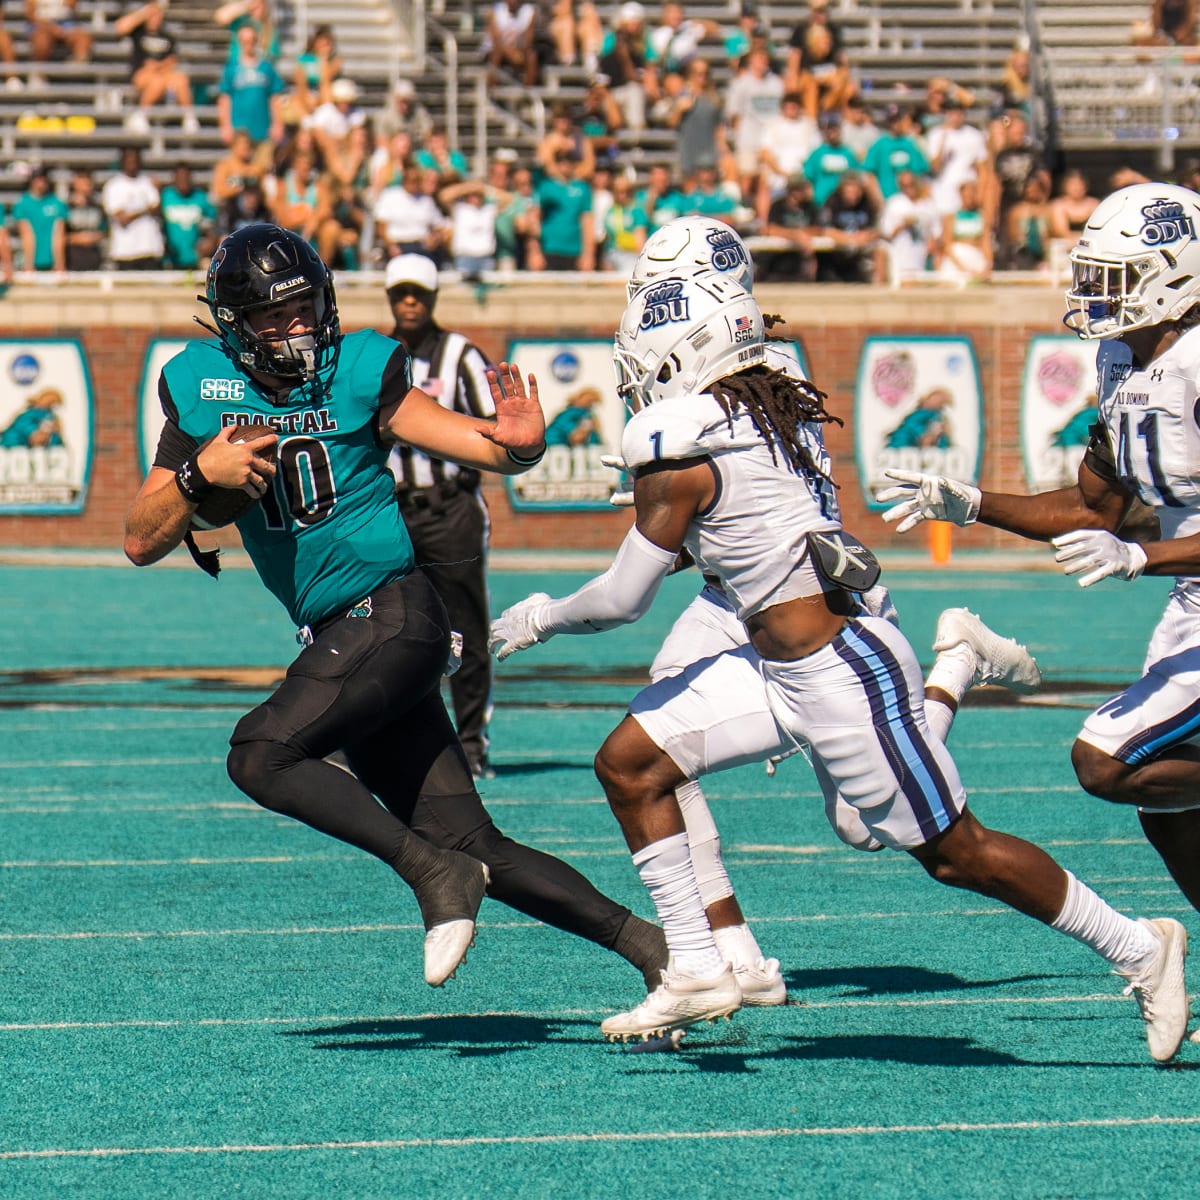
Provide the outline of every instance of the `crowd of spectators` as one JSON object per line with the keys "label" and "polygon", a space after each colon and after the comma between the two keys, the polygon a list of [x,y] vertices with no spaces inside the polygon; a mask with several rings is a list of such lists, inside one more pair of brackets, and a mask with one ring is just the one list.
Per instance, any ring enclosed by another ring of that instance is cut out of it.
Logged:
{"label": "crowd of spectators", "polygon": [[[720,24],[667,0],[653,18],[638,0],[617,5],[606,28],[588,0],[498,0],[486,7],[482,61],[492,86],[535,87],[551,65],[581,68],[590,80],[581,98],[551,106],[545,135],[529,157],[501,147],[478,176],[419,100],[414,80],[400,79],[379,107],[367,107],[343,63],[332,27],[316,27],[284,79],[269,0],[229,0],[214,10],[215,25],[229,31],[229,51],[215,94],[218,131],[226,148],[204,190],[180,167],[168,182],[150,179],[135,148],[123,151],[120,170],[100,189],[86,170],[54,182],[44,170],[34,170],[0,240],[0,271],[41,270],[200,268],[219,237],[252,221],[270,219],[303,235],[336,270],[379,267],[396,254],[421,254],[474,280],[492,270],[625,271],[653,230],[677,215],[694,212],[719,217],[752,236],[763,276],[774,279],[870,282],[926,274],[964,283],[988,278],[994,270],[1046,270],[1056,245],[1072,238],[1097,202],[1085,177],[1069,170],[1056,183],[1030,131],[1031,82],[1028,46],[1015,44],[990,96],[980,99],[948,78],[933,78],[909,103],[872,106],[827,0],[812,0],[796,28],[769,30],[751,2]],[[167,19],[167,0],[148,0],[115,19],[113,30],[129,40],[136,107],[126,122],[132,133],[145,132],[155,106],[173,103],[186,132],[198,128],[188,72]],[[75,0],[27,0],[34,55],[87,56],[91,38],[73,18]],[[647,127],[671,132],[660,161],[622,156]],[[1158,6],[1177,37],[1195,14],[1190,4]],[[0,39],[0,73],[10,60]]]}

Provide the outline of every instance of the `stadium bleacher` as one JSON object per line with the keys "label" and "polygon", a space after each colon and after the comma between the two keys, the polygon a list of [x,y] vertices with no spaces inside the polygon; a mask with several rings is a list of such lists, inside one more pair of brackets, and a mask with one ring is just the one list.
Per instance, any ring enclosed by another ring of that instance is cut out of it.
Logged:
{"label": "stadium bleacher", "polygon": [[[211,19],[216,4],[173,0],[166,17],[196,91],[200,131],[184,132],[181,109],[163,104],[152,110],[147,134],[131,132],[124,123],[135,102],[128,69],[129,44],[111,29],[123,7],[112,0],[79,0],[79,11],[94,33],[93,61],[31,64],[21,0],[3,0],[0,11],[15,43],[21,90],[0,90],[0,203],[13,204],[34,165],[45,165],[61,188],[72,167],[87,166],[102,180],[114,170],[121,147],[139,145],[146,169],[163,178],[176,163],[188,163],[203,186],[223,148],[217,131],[215,95],[230,36]],[[424,27],[423,69],[414,80],[421,101],[477,169],[499,145],[531,158],[552,101],[581,99],[592,76],[585,64],[547,66],[542,86],[532,91],[515,81],[485,88],[481,57],[488,5],[482,0],[429,0],[420,27],[406,21],[396,0],[363,0],[350,7],[328,0],[276,5],[282,48],[280,70],[288,80],[306,31],[325,21],[334,27],[345,71],[361,87],[363,108],[380,108],[395,77],[412,74],[411,28]],[[1131,7],[1117,0],[1088,0],[1088,4],[1039,3],[1036,33],[1044,49],[1061,146],[1076,153],[1111,146],[1120,151],[1162,147],[1164,126],[1174,146],[1184,146],[1200,127],[1200,91],[1193,86],[1200,66],[1178,53],[1130,45]],[[947,76],[976,94],[975,121],[983,121],[994,98],[1005,59],[1026,31],[1023,0],[834,0],[831,6],[864,96],[872,107],[919,99],[930,76]],[[640,174],[651,164],[673,159],[674,133],[653,127],[638,134],[620,132],[622,159]],[[758,6],[779,51],[808,9],[804,2]],[[689,0],[687,13],[729,27],[736,21],[737,0]],[[702,46],[720,88],[732,75],[718,41]],[[618,5],[610,0],[597,6],[602,21],[610,23]],[[655,20],[658,7],[647,4],[648,20]]]}

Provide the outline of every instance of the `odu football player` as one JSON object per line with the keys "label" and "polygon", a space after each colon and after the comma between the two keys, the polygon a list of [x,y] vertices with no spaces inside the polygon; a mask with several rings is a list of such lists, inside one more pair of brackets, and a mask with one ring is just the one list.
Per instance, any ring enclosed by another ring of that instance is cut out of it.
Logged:
{"label": "odu football player", "polygon": [[[938,476],[890,472],[898,484],[879,498],[897,502],[884,516],[904,531],[932,518],[963,525],[978,521],[1055,545],[1057,561],[1086,588],[1106,578],[1131,581],[1144,574],[1176,577],[1165,613],[1150,641],[1142,678],[1089,716],[1072,749],[1072,762],[1083,789],[1103,799],[1137,806],[1143,830],[1192,906],[1200,910],[1200,674],[1193,656],[1200,652],[1200,424],[1200,196],[1186,187],[1146,182],[1115,191],[1094,209],[1069,256],[1072,268],[1065,323],[1083,339],[1099,341],[1096,372],[1099,415],[1074,486],[1031,497],[990,493]],[[1151,506],[1158,518],[1162,539],[1142,544],[1117,536],[1134,499]]]}
{"label": "odu football player", "polygon": [[[426,926],[425,977],[435,987],[453,974],[470,945],[484,891],[523,912],[613,949],[653,979],[667,960],[662,932],[597,892],[575,869],[500,835],[482,805],[440,694],[440,682],[449,655],[450,635],[444,606],[414,561],[386,462],[390,444],[398,441],[476,469],[513,474],[537,462],[544,450],[544,423],[532,377],[527,392],[517,368],[503,363],[490,377],[495,421],[450,412],[411,384],[410,357],[402,345],[371,330],[341,334],[331,275],[304,238],[273,225],[255,224],[227,236],[211,259],[206,297],[218,338],[194,341],[164,366],[158,386],[166,420],[154,463],[128,514],[124,551],[137,566],[157,562],[185,539],[196,507],[217,489],[248,489],[261,499],[236,521],[245,546],[263,582],[288,610],[304,647],[275,693],[236,725],[227,765],[233,781],[257,802],[376,855],[413,888]],[[239,443],[229,439],[236,424],[265,422],[278,433]],[[343,750],[355,777],[324,760]]]}
{"label": "odu football player", "polygon": [[[778,959],[765,957],[743,914],[723,861],[718,830],[699,781],[691,778],[676,791],[687,832],[692,861],[707,916],[721,954],[732,966],[746,1005],[765,1006],[785,1003],[786,989]],[[961,698],[970,687],[983,683],[997,684],[1028,693],[1040,683],[1040,672],[1025,647],[994,633],[974,614],[956,607],[941,614],[934,646],[939,655],[925,686],[925,716],[934,734],[945,742]],[[630,298],[651,278],[710,269],[733,277],[750,293],[753,287],[753,268],[748,248],[735,230],[723,222],[696,214],[670,220],[649,238],[633,270],[628,289]],[[689,664],[716,653],[746,645],[749,635],[716,577],[707,574],[702,590],[679,616],[650,667],[653,681],[680,674]],[[883,845],[871,836],[854,807],[831,795],[827,816],[839,838],[857,849],[879,850]],[[829,476],[831,465],[819,420],[799,425],[796,430],[821,468],[822,505],[832,514],[838,513],[837,495]],[[766,341],[766,363],[803,383],[803,376],[794,358],[776,341]],[[876,585],[863,600],[874,615],[896,615],[885,588]],[[632,493],[621,493],[618,503],[632,503]],[[618,458],[611,465],[625,467]]]}
{"label": "odu football player", "polygon": [[719,581],[749,633],[750,644],[711,656],[644,688],[597,755],[596,770],[664,926],[672,958],[661,985],[635,1007],[601,1022],[610,1039],[656,1036],[734,1011],[743,1003],[737,977],[719,952],[706,919],[675,791],[690,778],[769,757],[805,742],[824,795],[840,793],[879,842],[908,852],[938,881],[995,898],[1090,946],[1126,977],[1139,996],[1153,1058],[1172,1058],[1186,1031],[1188,1003],[1182,968],[1186,940],[1177,921],[1139,922],[1123,917],[1034,845],[987,829],[970,813],[954,761],[923,718],[921,670],[910,646],[892,622],[866,614],[855,598],[879,574],[869,551],[843,531],[827,500],[828,474],[800,429],[829,419],[818,391],[767,366],[762,317],[754,300],[733,278],[708,272],[652,279],[633,295],[614,340],[619,388],[636,411],[623,433],[622,453],[634,474],[636,520],[608,571],[563,600],[534,595],[507,610],[492,626],[495,649],[508,654],[560,633],[588,633],[612,628],[643,616],[682,548]]}

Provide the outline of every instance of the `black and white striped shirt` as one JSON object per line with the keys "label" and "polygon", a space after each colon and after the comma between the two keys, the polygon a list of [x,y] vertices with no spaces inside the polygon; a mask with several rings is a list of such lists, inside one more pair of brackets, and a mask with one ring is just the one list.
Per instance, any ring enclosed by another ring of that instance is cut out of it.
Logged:
{"label": "black and white striped shirt", "polygon": [[[434,324],[411,350],[413,382],[446,409],[477,417],[492,417],[495,411],[486,375],[490,362],[477,347],[462,335],[444,330]],[[456,464],[433,458],[405,444],[397,444],[391,451],[388,463],[400,489],[426,488],[454,478],[461,472]]]}

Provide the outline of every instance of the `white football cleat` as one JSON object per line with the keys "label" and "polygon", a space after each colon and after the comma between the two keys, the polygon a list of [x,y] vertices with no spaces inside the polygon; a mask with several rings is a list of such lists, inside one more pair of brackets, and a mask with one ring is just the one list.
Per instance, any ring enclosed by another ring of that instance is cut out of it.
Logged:
{"label": "white football cleat", "polygon": [[1035,660],[1025,646],[1010,638],[1001,637],[988,627],[979,616],[964,608],[949,608],[939,616],[933,648],[937,652],[948,650],[962,642],[975,653],[976,667],[973,684],[995,684],[1020,694],[1030,694],[1040,688],[1042,676]]}
{"label": "white football cleat", "polygon": [[674,1030],[681,1030],[703,1021],[710,1021],[729,1016],[741,1007],[742,995],[731,967],[727,964],[720,974],[708,980],[672,973],[669,969],[662,972],[663,982],[634,1009],[606,1018],[601,1024],[601,1032],[610,1041],[638,1038],[644,1041],[654,1038],[664,1038]]}
{"label": "white football cleat", "polygon": [[[490,880],[490,872],[486,865],[460,852],[446,850],[440,872],[415,891],[427,928],[424,944],[424,977],[429,986],[439,987],[452,978],[474,942],[477,915]],[[434,913],[461,912],[466,908],[472,916],[437,920]]]}
{"label": "white football cleat", "polygon": [[427,984],[434,987],[441,987],[448,979],[453,978],[459,966],[465,961],[467,952],[474,943],[476,928],[474,920],[458,919],[434,925],[426,934],[424,944],[424,973]]}
{"label": "white football cleat", "polygon": [[1159,950],[1146,970],[1137,976],[1116,972],[1130,982],[1123,994],[1134,995],[1146,1026],[1146,1035],[1152,1058],[1159,1062],[1167,1062],[1176,1054],[1187,1031],[1189,1007],[1184,971],[1188,940],[1186,929],[1179,921],[1168,918],[1140,919],[1139,923],[1153,932],[1159,942]]}
{"label": "white football cleat", "polygon": [[743,1006],[776,1006],[785,1004],[787,1000],[786,985],[783,979],[778,958],[762,959],[755,965],[734,966],[734,974],[741,992]]}

